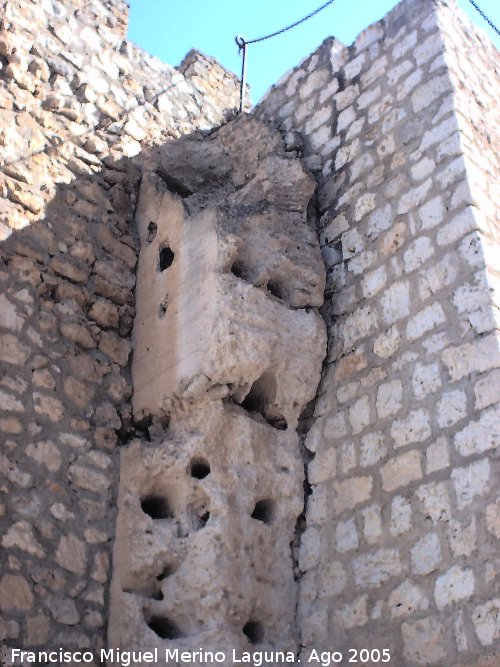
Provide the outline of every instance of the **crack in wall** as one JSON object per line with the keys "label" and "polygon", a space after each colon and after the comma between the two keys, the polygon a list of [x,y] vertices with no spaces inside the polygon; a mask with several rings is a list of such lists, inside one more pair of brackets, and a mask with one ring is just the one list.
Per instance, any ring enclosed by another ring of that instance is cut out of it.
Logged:
{"label": "crack in wall", "polygon": [[[294,539],[291,545],[294,573],[294,577],[299,588],[295,613],[295,619],[299,640],[299,645],[297,657],[300,658],[302,651],[306,647],[302,640],[301,624],[299,622],[299,616],[300,586],[304,573],[300,568],[300,550],[302,539],[307,527],[307,514],[309,499],[312,493],[312,486],[309,480],[309,466],[314,459],[316,455],[306,447],[307,436],[315,418],[314,414],[321,386],[321,379],[318,384],[314,398],[306,405],[300,416],[297,430],[299,434],[299,445],[301,456],[303,461],[304,477],[303,483],[304,499],[303,509],[297,520]],[[317,191],[317,187],[308,205],[307,214],[309,224],[314,223],[318,240],[320,232],[320,218]],[[321,378],[323,378],[328,364],[328,352],[327,350],[322,365]],[[326,319],[322,313],[325,306],[323,305],[319,311],[326,323]],[[325,298],[328,293],[328,288],[325,284]]]}

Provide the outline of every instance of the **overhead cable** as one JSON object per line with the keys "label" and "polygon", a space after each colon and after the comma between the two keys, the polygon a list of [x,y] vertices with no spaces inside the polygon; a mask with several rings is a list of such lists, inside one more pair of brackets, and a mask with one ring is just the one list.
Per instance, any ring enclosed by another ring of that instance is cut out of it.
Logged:
{"label": "overhead cable", "polygon": [[481,9],[474,1],[475,0],[469,0],[470,3],[482,17],[498,35],[500,35],[500,31],[493,22]]}
{"label": "overhead cable", "polygon": [[328,1],[301,19],[279,30],[264,36],[250,40],[247,40],[240,35],[235,36],[235,41],[239,49],[239,52],[242,53],[242,70],[240,90],[240,104],[239,111],[242,112],[243,106],[244,91],[246,83],[246,49],[247,45],[264,41],[281,34],[301,24],[314,16],[333,3],[336,0],[328,0]]}
{"label": "overhead cable", "polygon": [[278,35],[283,33],[293,28],[306,21],[317,14],[328,6],[332,4],[335,0],[330,0],[325,3],[309,14],[301,19],[277,31],[262,37],[249,40],[245,40],[245,44],[250,44],[264,41]]}

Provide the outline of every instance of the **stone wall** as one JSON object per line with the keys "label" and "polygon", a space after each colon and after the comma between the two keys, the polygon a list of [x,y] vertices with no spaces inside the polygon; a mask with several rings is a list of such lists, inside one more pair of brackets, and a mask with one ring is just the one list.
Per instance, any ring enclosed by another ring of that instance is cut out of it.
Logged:
{"label": "stone wall", "polygon": [[119,461],[117,448],[136,433],[131,414],[130,338],[134,312],[135,271],[138,246],[133,220],[141,174],[142,151],[180,136],[220,125],[238,104],[239,94],[236,78],[199,53],[191,54],[189,71],[183,73],[159,62],[124,40],[127,10],[123,2],[50,2],[9,0],[1,3],[0,60],[0,145],[2,165],[0,179],[0,436],[2,443],[0,458],[0,537],[2,549],[0,564],[0,635],[6,645],[29,648],[101,648],[106,633],[111,551],[115,528]]}
{"label": "stone wall", "polygon": [[[463,17],[452,0],[405,0],[380,22],[365,30],[349,48],[331,38],[273,88],[251,116],[227,123],[239,99],[237,79],[211,59],[193,50],[176,71],[125,41],[126,15],[121,1],[12,0],[1,2],[0,61],[0,284],[0,431],[4,446],[0,454],[1,634],[6,646],[81,648],[103,647],[109,618],[109,642],[125,648],[165,646],[302,650],[302,662],[315,650],[388,649],[397,666],[493,667],[499,635],[498,540],[500,536],[497,448],[499,438],[498,247],[498,140],[494,49]],[[323,315],[328,331],[328,353],[312,418],[312,403],[324,349],[323,326],[315,310],[321,304],[324,281],[314,227],[318,234],[327,275]],[[113,547],[112,605],[108,603]]]}
{"label": "stone wall", "polygon": [[314,648],[388,649],[398,665],[476,665],[479,656],[495,656],[498,637],[498,540],[499,536],[498,463],[493,451],[499,445],[498,324],[498,227],[494,191],[498,183],[498,79],[494,78],[495,49],[463,17],[453,2],[402,2],[382,21],[363,32],[349,49],[330,39],[296,69],[286,75],[256,109],[256,114],[284,128],[292,142],[301,134],[308,164],[319,176],[320,241],[328,273],[325,315],[329,331],[329,354],[306,447],[315,455],[307,470],[312,493],[307,506],[307,528],[301,543],[299,624],[305,656]]}

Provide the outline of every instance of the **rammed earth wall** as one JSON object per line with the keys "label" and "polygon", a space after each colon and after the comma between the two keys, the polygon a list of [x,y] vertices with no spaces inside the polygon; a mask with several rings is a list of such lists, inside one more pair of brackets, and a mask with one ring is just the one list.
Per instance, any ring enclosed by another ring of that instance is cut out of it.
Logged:
{"label": "rammed earth wall", "polygon": [[[396,667],[496,667],[498,659],[500,501],[497,496],[500,386],[498,248],[498,54],[449,0],[406,0],[347,47],[330,38],[271,90],[249,119],[240,119],[204,139],[203,133],[226,123],[239,99],[236,77],[194,50],[175,71],[125,41],[126,7],[121,1],[3,0],[0,39],[0,292],[0,541],[0,633],[6,647],[100,649],[107,637],[120,646],[210,648],[210,636],[229,657],[232,649],[299,649],[304,663],[314,650],[372,649],[371,663],[387,648]],[[314,224],[327,271],[323,316],[330,340],[314,410],[301,408],[313,395],[323,351],[321,321],[313,309],[320,305],[323,280]],[[314,204],[305,209],[314,185],[296,160],[298,153],[317,182]],[[301,457],[296,422],[300,433],[310,426]],[[108,609],[112,569],[114,606]],[[284,131],[282,139],[261,120]],[[115,517],[120,482],[120,518]],[[304,462],[306,499],[301,494]]]}
{"label": "rammed earth wall", "polygon": [[306,513],[307,528],[302,539],[299,620],[305,656],[314,648],[389,648],[397,665],[477,665],[479,656],[497,655],[499,604],[497,540],[500,536],[497,449],[500,439],[498,305],[499,236],[497,211],[499,166],[497,52],[469,23],[453,2],[402,2],[381,22],[366,29],[349,49],[329,39],[312,56],[283,78],[256,109],[256,114],[282,126],[292,142],[297,131],[304,138],[306,162],[318,175],[319,234],[328,274],[324,313],[329,329],[329,354],[306,447],[313,453],[308,475],[312,490]]}
{"label": "rammed earth wall", "polygon": [[294,153],[284,149],[280,132],[244,114],[203,140],[189,138],[160,148],[143,177],[136,217],[141,245],[137,275],[137,308],[133,331],[132,406],[135,418],[149,421],[148,437],[138,438],[122,451],[109,628],[109,645],[135,650],[169,647],[226,651],[225,667],[233,664],[231,648],[240,654],[252,644],[261,649],[289,651],[293,657],[299,650],[296,616],[297,599],[296,526],[304,505],[304,467],[300,448],[299,421],[305,407],[314,399],[326,350],[326,326],[317,309],[323,302],[325,271],[313,221],[306,213],[315,184]]}

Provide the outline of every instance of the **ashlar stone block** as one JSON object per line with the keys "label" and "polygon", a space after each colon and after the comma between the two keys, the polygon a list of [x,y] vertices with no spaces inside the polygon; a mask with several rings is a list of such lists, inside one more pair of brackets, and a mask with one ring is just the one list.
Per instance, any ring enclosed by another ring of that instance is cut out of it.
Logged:
{"label": "ashlar stone block", "polygon": [[419,620],[402,624],[402,632],[404,644],[404,654],[407,659],[412,661],[419,665],[427,665],[438,664],[441,659],[446,655],[445,640],[445,631],[443,625],[437,617],[430,617]]}
{"label": "ashlar stone block", "polygon": [[475,578],[472,569],[468,568],[462,568],[458,566],[454,566],[444,574],[437,578],[434,591],[437,606],[440,611],[445,607],[458,601],[472,597],[475,589]]}
{"label": "ashlar stone block", "polygon": [[356,585],[360,587],[375,588],[380,586],[391,578],[400,575],[402,571],[402,567],[398,550],[394,549],[383,548],[375,552],[359,556],[353,559],[354,578]]}
{"label": "ashlar stone block", "polygon": [[429,533],[416,542],[416,544],[412,547],[411,551],[412,573],[419,575],[428,575],[436,569],[442,558],[441,549],[439,539],[436,533]]}
{"label": "ashlar stone block", "polygon": [[477,636],[480,642],[483,646],[487,646],[491,645],[500,638],[500,600],[496,598],[476,607],[473,614],[473,620]]}
{"label": "ashlar stone block", "polygon": [[382,466],[380,472],[382,480],[382,487],[384,491],[392,491],[398,488],[405,486],[414,481],[422,478],[422,473],[420,459],[420,453],[416,450],[412,450],[391,459]]}

